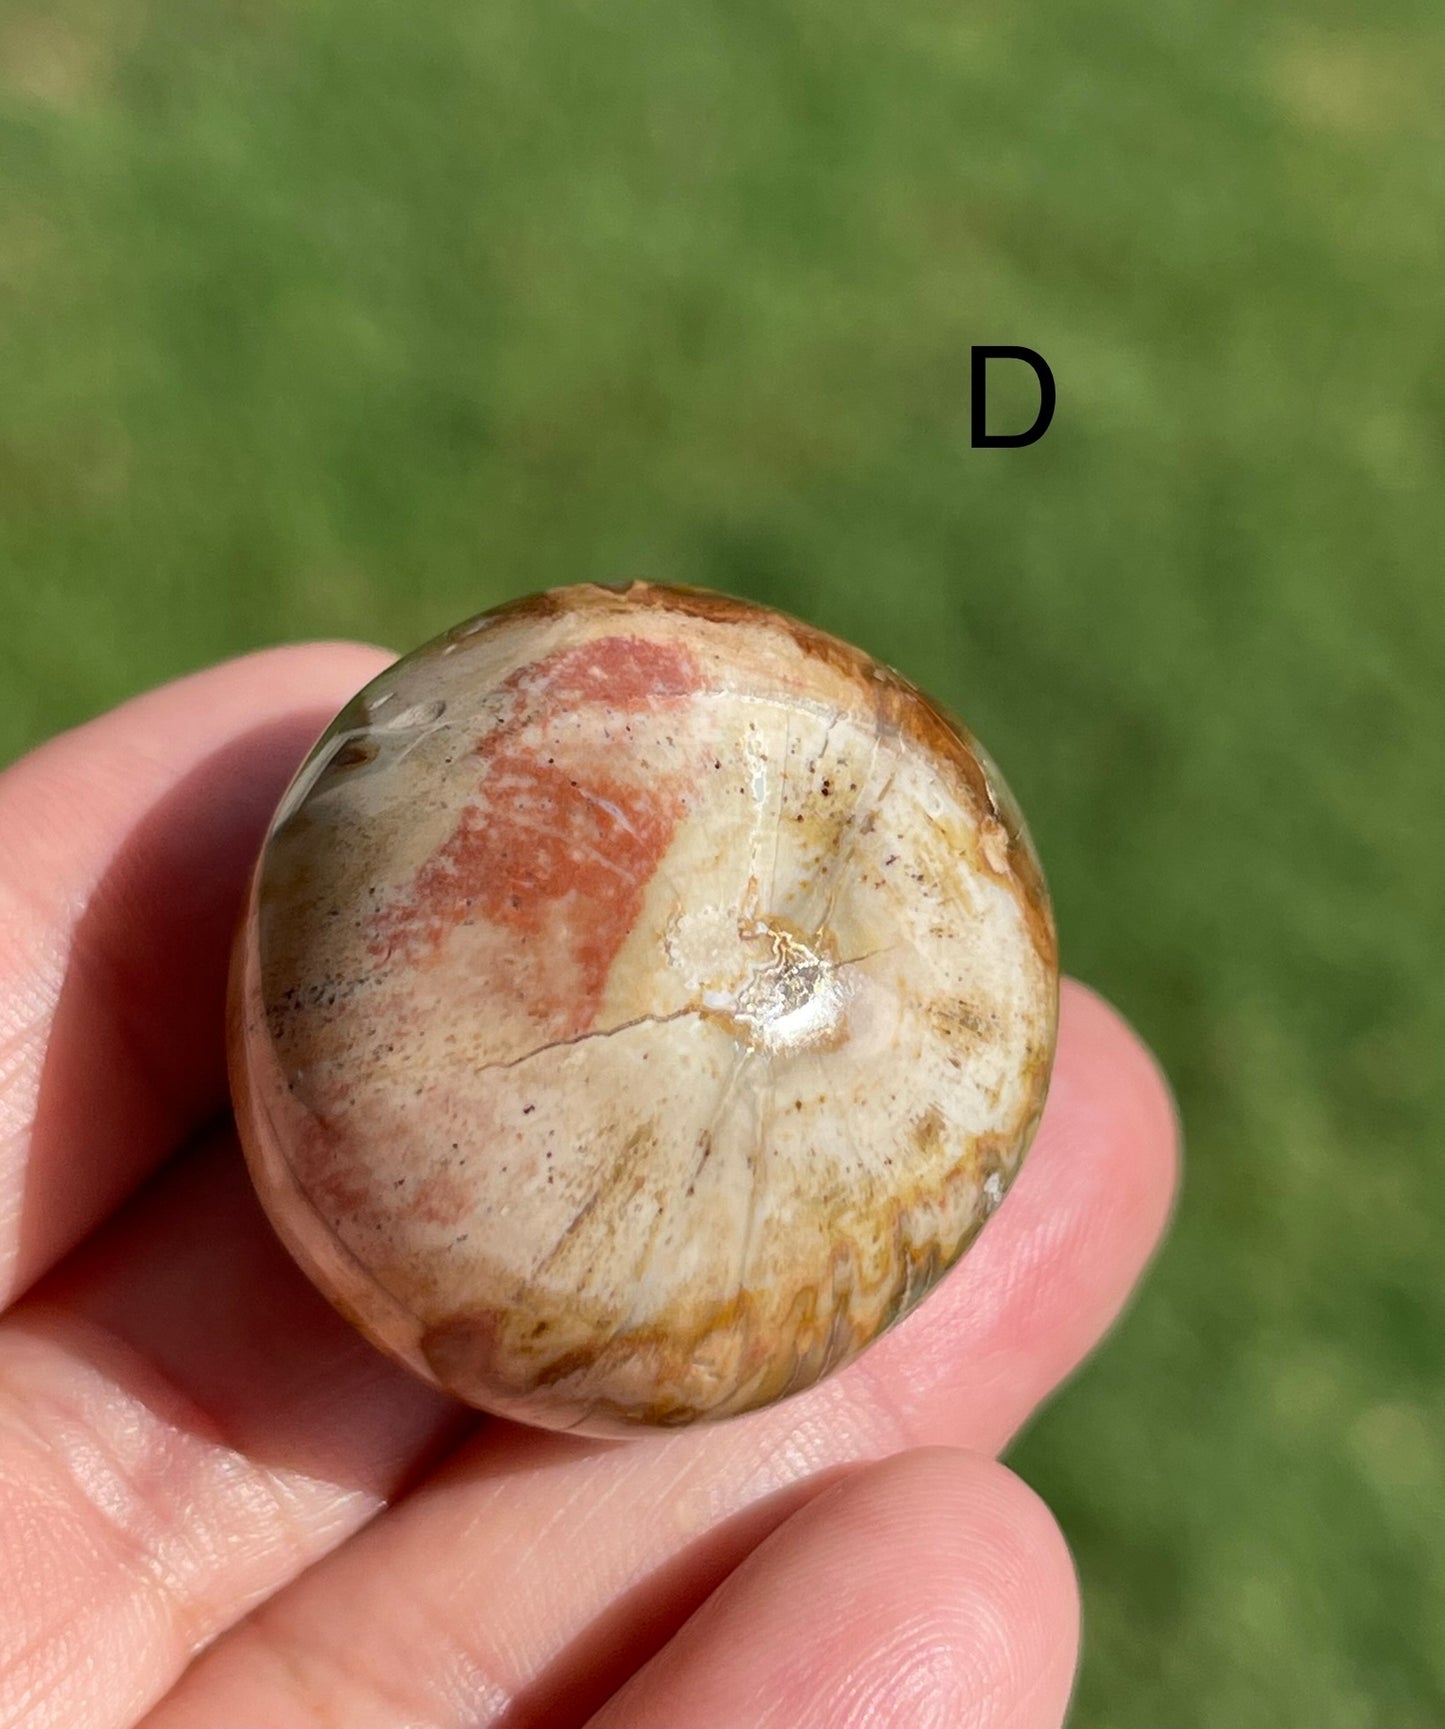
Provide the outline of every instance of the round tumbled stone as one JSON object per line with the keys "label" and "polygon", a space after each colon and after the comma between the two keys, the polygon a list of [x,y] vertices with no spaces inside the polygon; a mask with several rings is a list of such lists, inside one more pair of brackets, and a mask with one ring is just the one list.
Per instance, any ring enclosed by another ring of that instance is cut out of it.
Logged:
{"label": "round tumbled stone", "polygon": [[233,965],[230,1050],[236,1112],[253,1178],[277,1230],[323,1293],[377,1344],[459,1399],[529,1422],[599,1434],[726,1417],[802,1390],[850,1359],[911,1308],[957,1259],[1001,1200],[1038,1123],[1052,1058],[1057,1010],[1057,945],[1032,843],[998,773],[969,735],[903,678],[836,640],[768,609],[696,591],[638,585],[557,590],[481,615],[392,665],[345,707],[306,761],[279,808],[259,861]]}

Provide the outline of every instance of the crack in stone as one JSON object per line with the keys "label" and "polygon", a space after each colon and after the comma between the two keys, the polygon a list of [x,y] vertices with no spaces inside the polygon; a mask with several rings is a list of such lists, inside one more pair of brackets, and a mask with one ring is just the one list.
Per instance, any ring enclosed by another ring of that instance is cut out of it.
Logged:
{"label": "crack in stone", "polygon": [[841,971],[845,968],[860,965],[878,956],[890,953],[904,945],[900,942],[891,942],[859,954],[839,960],[835,966],[835,971]]}
{"label": "crack in stone", "polygon": [[761,1111],[757,1135],[746,1144],[748,1148],[747,1158],[751,1180],[748,1204],[741,1235],[739,1265],[736,1286],[739,1295],[746,1290],[746,1273],[753,1254],[756,1230],[762,1197],[767,1149],[774,1116],[777,1084],[776,1068],[768,1076],[765,1108]]}
{"label": "crack in stone", "polygon": [[840,835],[833,867],[826,877],[826,900],[814,926],[815,942],[830,928],[841,891],[855,859],[866,818],[883,804],[903,763],[903,751],[897,751],[876,794],[871,789],[887,730],[880,723],[875,733],[874,749],[865,772],[844,833]]}
{"label": "crack in stone", "polygon": [[[550,1041],[514,1058],[486,1063],[473,1071],[475,1075],[510,1070],[547,1053],[605,1039],[647,1025],[663,1026],[694,1016],[714,1017],[704,1005],[694,1004],[670,1013],[642,1015],[614,1026],[590,1030],[572,1037]],[[901,946],[897,943],[890,943],[834,963],[834,972],[858,965]]]}
{"label": "crack in stone", "polygon": [[644,1025],[665,1025],[703,1012],[701,1006],[690,1006],[664,1015],[651,1014],[639,1016],[614,1026],[593,1029],[567,1038],[553,1040],[535,1047],[513,1058],[485,1063],[471,1072],[477,1074],[510,1070],[550,1052],[606,1039]]}
{"label": "crack in stone", "polygon": [[777,809],[774,821],[773,849],[769,873],[769,882],[764,907],[769,910],[775,905],[776,888],[786,807],[788,770],[792,733],[792,712],[785,709],[783,748],[779,774]]}

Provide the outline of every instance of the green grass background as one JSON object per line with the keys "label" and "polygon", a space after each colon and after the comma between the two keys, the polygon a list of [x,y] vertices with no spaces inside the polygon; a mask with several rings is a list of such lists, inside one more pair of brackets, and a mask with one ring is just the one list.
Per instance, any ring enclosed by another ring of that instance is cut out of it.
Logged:
{"label": "green grass background", "polygon": [[[1082,1568],[1088,1645],[1074,1722],[1099,1729],[1439,1729],[1445,1722],[1442,854],[1445,850],[1445,325],[1445,23],[1436,0],[992,0],[213,0],[0,0],[0,756],[152,682],[253,645],[304,635],[356,634],[404,647],[505,596],[574,579],[639,576],[714,585],[782,604],[894,661],[957,708],[997,754],[1031,818],[1055,891],[1068,966],[1106,990],[1158,1047],[1181,1097],[1190,1164],[1174,1239],[1113,1343],[1015,1448],[1014,1463],[1056,1505]],[[1023,452],[968,448],[968,348],[1017,341],[1042,350],[1060,382],[1053,430]]]}

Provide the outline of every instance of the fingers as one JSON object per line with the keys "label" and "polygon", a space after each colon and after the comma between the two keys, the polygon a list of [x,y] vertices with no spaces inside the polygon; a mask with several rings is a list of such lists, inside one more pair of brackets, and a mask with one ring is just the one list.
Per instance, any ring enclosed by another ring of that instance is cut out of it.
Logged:
{"label": "fingers", "polygon": [[222,1011],[230,928],[268,816],[302,754],[341,703],[386,662],[377,650],[331,643],[267,651],[182,680],[52,741],[0,775],[0,1308],[89,1230],[180,1138],[224,1102]]}
{"label": "fingers", "polygon": [[1071,1689],[1077,1651],[1078,1611],[1073,1569],[1061,1535],[1044,1506],[1009,1471],[973,1455],[925,1449],[864,1469],[819,1495],[764,1542],[592,1721],[597,1729],[837,1729],[912,1729],[929,1722],[952,1729],[1059,1729]]}
{"label": "fingers", "polygon": [[1071,987],[1065,995],[1056,1084],[1029,1167],[971,1255],[919,1313],[854,1368],[793,1402],[717,1428],[609,1447],[488,1424],[433,1481],[287,1590],[197,1663],[157,1715],[151,1729],[225,1729],[264,1721],[274,1729],[310,1729],[316,1701],[333,1701],[339,1721],[383,1725],[580,1725],[761,1540],[840,1469],[929,1441],[988,1447],[1008,1434],[1108,1327],[1151,1251],[1169,1206],[1175,1163],[1173,1110],[1157,1071],[1122,1022],[1090,993]]}
{"label": "fingers", "polygon": [[132,1722],[171,1685],[196,1649],[365,1521],[456,1429],[458,1409],[376,1354],[310,1289],[265,1225],[229,1135],[169,1165],[127,1210],[0,1322],[0,1725],[43,1723],[51,1729],[105,1729]]}

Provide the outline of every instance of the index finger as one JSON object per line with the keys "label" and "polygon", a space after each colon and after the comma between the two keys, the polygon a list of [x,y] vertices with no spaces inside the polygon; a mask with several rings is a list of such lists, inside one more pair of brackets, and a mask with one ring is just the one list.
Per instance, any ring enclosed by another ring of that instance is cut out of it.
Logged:
{"label": "index finger", "polygon": [[223,1005],[229,934],[265,823],[302,754],[339,706],[386,661],[376,649],[340,643],[288,647],[254,654],[168,685],[49,742],[0,774],[0,1309],[106,1215],[162,1157],[224,1102]]}

